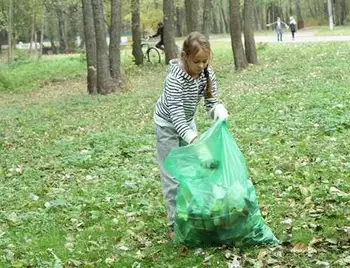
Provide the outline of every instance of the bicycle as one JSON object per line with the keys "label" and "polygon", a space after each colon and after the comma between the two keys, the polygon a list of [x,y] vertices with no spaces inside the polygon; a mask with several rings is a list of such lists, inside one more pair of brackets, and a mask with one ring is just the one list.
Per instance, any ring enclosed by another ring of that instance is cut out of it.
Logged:
{"label": "bicycle", "polygon": [[149,37],[143,39],[141,44],[141,48],[143,52],[144,58],[145,59],[152,64],[161,63],[161,55],[158,49],[154,46],[150,46],[149,42]]}

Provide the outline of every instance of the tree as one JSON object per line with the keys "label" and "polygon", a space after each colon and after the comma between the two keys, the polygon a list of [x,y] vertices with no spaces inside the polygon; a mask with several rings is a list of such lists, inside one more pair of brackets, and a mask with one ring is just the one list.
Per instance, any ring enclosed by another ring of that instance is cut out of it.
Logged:
{"label": "tree", "polygon": [[43,4],[42,7],[41,21],[40,25],[41,23],[40,38],[40,48],[39,52],[38,59],[41,59],[43,51],[43,44],[44,34],[45,18],[45,9]]}
{"label": "tree", "polygon": [[97,90],[97,64],[96,45],[96,41],[94,25],[93,16],[92,5],[91,0],[82,0],[83,11],[84,29],[86,49],[87,63],[87,89],[90,94],[94,94],[98,93]]}
{"label": "tree", "polygon": [[212,0],[205,0],[204,3],[203,21],[203,32],[208,39],[211,31],[212,17],[211,19],[212,9]]}
{"label": "tree", "polygon": [[140,17],[140,0],[132,0],[131,4],[132,22],[132,41],[133,39],[132,48],[132,53],[134,57],[136,66],[137,65],[139,65],[143,64],[143,53],[141,47],[141,38]]}
{"label": "tree", "polygon": [[111,0],[111,18],[110,37],[109,54],[110,64],[111,76],[116,84],[120,85],[121,81],[120,60],[120,47],[121,33],[120,35],[121,29],[121,0]]}
{"label": "tree", "polygon": [[68,45],[66,33],[66,25],[65,21],[63,8],[61,5],[57,5],[56,10],[57,16],[58,16],[59,34],[59,47],[60,53],[62,53],[68,50]]}
{"label": "tree", "polygon": [[304,21],[303,19],[301,10],[300,5],[300,0],[296,0],[296,7],[297,23],[298,29],[300,29],[304,28]]}
{"label": "tree", "polygon": [[35,36],[36,36],[35,30],[36,20],[36,13],[35,4],[35,0],[32,0],[32,4],[33,6],[32,11],[33,9],[32,13],[33,11],[32,18],[32,23],[31,30],[30,43],[28,52],[30,55],[32,48],[33,42],[35,42],[35,49],[36,47],[36,40]]}
{"label": "tree", "polygon": [[245,48],[245,52],[248,63],[257,64],[257,55],[255,42],[254,35],[254,0],[244,0],[244,32]]}
{"label": "tree", "polygon": [[13,14],[12,13],[12,0],[8,0],[9,5],[8,18],[8,63],[10,64],[12,61],[12,26],[12,18]]}
{"label": "tree", "polygon": [[231,0],[231,8],[230,6],[231,14],[231,44],[234,57],[235,68],[238,69],[242,68],[246,68],[248,65],[248,63],[246,59],[242,42],[241,32],[240,15],[240,1],[238,0]]}
{"label": "tree", "polygon": [[106,30],[104,18],[104,9],[103,4],[101,0],[92,0],[92,4],[94,24],[96,41],[97,65],[97,89],[98,93],[103,94],[108,94],[114,91],[114,84],[110,74],[109,60],[107,52],[108,51],[106,39],[107,35],[106,34]]}
{"label": "tree", "polygon": [[165,57],[165,61],[167,65],[171,59],[176,58],[177,54],[176,50],[176,46],[174,36],[175,31],[174,26],[174,8],[173,1],[171,0],[164,0],[163,2],[164,24],[164,41]]}
{"label": "tree", "polygon": [[332,31],[334,27],[333,18],[332,5],[332,1],[330,0],[328,0],[328,9],[329,25],[329,26]]}
{"label": "tree", "polygon": [[202,28],[200,22],[201,24],[202,19],[200,14],[201,8],[200,1],[198,0],[185,0],[186,23],[187,27],[187,32],[189,33],[195,31],[201,32]]}

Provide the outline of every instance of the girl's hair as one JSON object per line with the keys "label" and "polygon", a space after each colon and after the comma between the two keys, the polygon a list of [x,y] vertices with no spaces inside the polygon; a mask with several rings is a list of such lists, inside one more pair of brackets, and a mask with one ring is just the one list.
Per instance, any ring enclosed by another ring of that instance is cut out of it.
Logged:
{"label": "girl's hair", "polygon": [[[191,32],[184,41],[181,56],[182,54],[182,58],[186,57],[186,56],[190,58],[195,56],[200,50],[208,51],[211,56],[211,49],[209,41],[206,36],[198,32]],[[206,99],[211,98],[213,98],[212,86],[212,82],[209,75],[208,66],[204,69],[204,74],[206,78],[207,82],[206,87],[204,94],[204,95]]]}

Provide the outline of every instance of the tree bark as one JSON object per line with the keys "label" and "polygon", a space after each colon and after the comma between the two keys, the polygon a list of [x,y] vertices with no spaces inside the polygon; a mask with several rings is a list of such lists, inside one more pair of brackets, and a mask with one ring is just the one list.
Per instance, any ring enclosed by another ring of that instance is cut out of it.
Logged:
{"label": "tree bark", "polygon": [[41,23],[40,40],[40,46],[38,58],[41,59],[43,50],[43,46],[44,30],[44,23],[45,19],[44,21],[45,15],[45,8],[43,7],[41,18]]}
{"label": "tree bark", "polygon": [[84,31],[84,37],[86,45],[87,69],[87,89],[90,94],[97,94],[97,64],[96,45],[96,41],[94,24],[93,17],[92,5],[91,0],[82,0],[83,11]]}
{"label": "tree bark", "polygon": [[334,26],[333,19],[332,4],[331,0],[328,0],[328,9],[329,25],[330,29],[333,30]]}
{"label": "tree bark", "polygon": [[61,11],[61,7],[58,7],[56,12],[57,12],[59,27],[59,49],[60,53],[62,53],[66,52],[68,48],[67,41],[66,31],[64,15],[62,9]]}
{"label": "tree bark", "polygon": [[246,68],[248,65],[248,63],[246,59],[242,42],[240,18],[240,1],[238,0],[231,0],[231,8],[230,6],[231,14],[231,43],[234,59],[235,68],[238,69],[242,68]]}
{"label": "tree bark", "polygon": [[13,27],[12,23],[13,15],[13,4],[12,0],[9,0],[9,5],[8,22],[8,64],[11,64],[13,55],[12,54],[12,33]]}
{"label": "tree bark", "polygon": [[111,93],[114,89],[114,84],[110,74],[108,51],[106,39],[107,36],[106,31],[104,16],[103,2],[100,0],[92,0],[93,15],[94,21],[95,32],[96,40],[97,64],[97,89],[98,93],[103,94],[107,94]]}
{"label": "tree bark", "polygon": [[245,48],[245,52],[248,63],[255,64],[258,62],[255,42],[254,35],[254,5],[254,0],[245,0],[244,3],[244,32]]}
{"label": "tree bark", "polygon": [[211,30],[212,20],[211,16],[212,10],[212,0],[205,0],[204,3],[203,21],[203,32],[205,36],[209,39],[209,37]]}
{"label": "tree bark", "polygon": [[165,59],[165,63],[168,64],[170,60],[176,58],[177,56],[176,46],[174,36],[175,29],[174,28],[174,8],[173,1],[171,0],[163,0],[163,4],[164,24],[164,45]]}
{"label": "tree bark", "polygon": [[32,8],[33,8],[31,31],[30,42],[29,47],[28,54],[30,54],[32,50],[33,41],[36,42],[35,33],[35,27],[36,15],[35,0],[32,0],[32,6],[33,4]]}
{"label": "tree bark", "polygon": [[132,53],[134,57],[136,66],[137,65],[139,65],[143,64],[143,53],[141,47],[141,38],[140,17],[140,0],[132,0],[131,4],[132,20],[132,38],[133,42],[132,47]]}
{"label": "tree bark", "polygon": [[300,0],[296,0],[296,9],[297,21],[297,25],[298,29],[300,29],[304,28],[304,21],[303,19],[301,10],[300,5]]}
{"label": "tree bark", "polygon": [[200,4],[199,0],[185,0],[186,20],[187,28],[187,32],[189,33],[194,31],[198,31],[201,32],[201,25],[200,8]]}
{"label": "tree bark", "polygon": [[121,33],[120,35],[121,29],[121,0],[111,0],[111,16],[110,39],[109,52],[110,66],[111,76],[118,87],[121,83],[120,57],[120,47]]}
{"label": "tree bark", "polygon": [[185,12],[183,8],[184,7],[176,7],[176,36],[181,37],[179,36],[184,36],[186,34],[186,30],[185,28],[186,24],[184,23],[185,21]]}

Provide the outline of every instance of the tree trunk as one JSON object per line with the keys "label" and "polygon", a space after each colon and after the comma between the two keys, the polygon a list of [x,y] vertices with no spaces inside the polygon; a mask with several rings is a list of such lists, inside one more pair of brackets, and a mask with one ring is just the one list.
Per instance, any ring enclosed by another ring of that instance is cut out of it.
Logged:
{"label": "tree trunk", "polygon": [[110,37],[109,54],[110,64],[111,76],[114,80],[115,84],[119,86],[121,83],[120,59],[120,55],[121,25],[121,0],[111,0],[111,22]]}
{"label": "tree trunk", "polygon": [[41,23],[40,40],[40,48],[38,58],[41,59],[43,50],[43,46],[44,30],[44,23],[45,19],[44,21],[45,15],[45,8],[43,7],[41,18]]}
{"label": "tree trunk", "polygon": [[177,56],[176,46],[174,36],[175,29],[174,28],[174,8],[173,1],[171,0],[163,0],[163,4],[164,24],[164,45],[165,59],[165,63],[168,64],[170,60],[176,58]]}
{"label": "tree trunk", "polygon": [[201,27],[200,9],[200,1],[198,0],[185,0],[186,21],[187,27],[187,32],[189,33],[194,31],[198,31],[201,32]]}
{"label": "tree trunk", "polygon": [[304,28],[304,21],[303,19],[301,10],[300,5],[300,0],[296,0],[296,11],[297,21],[297,25],[298,29],[300,29]]}
{"label": "tree trunk", "polygon": [[[222,0],[221,3],[221,10],[223,25],[224,23],[223,28],[224,28],[223,33],[227,33],[230,32],[230,11],[229,13],[230,7],[229,9],[230,4],[229,0]],[[240,18],[241,20],[241,15]]]}
{"label": "tree trunk", "polygon": [[244,30],[245,50],[246,56],[248,63],[257,64],[257,55],[254,36],[254,0],[245,0],[244,3]]}
{"label": "tree trunk", "polygon": [[180,37],[185,35],[185,31],[186,32],[184,25],[185,27],[185,12],[183,8],[181,7],[176,7],[176,36]]}
{"label": "tree trunk", "polygon": [[29,54],[31,53],[32,49],[33,39],[35,43],[35,41],[36,37],[35,39],[35,29],[36,13],[35,0],[32,0],[32,6],[33,4],[32,8],[33,8],[32,20],[30,41],[28,53]]}
{"label": "tree trunk", "polygon": [[333,19],[332,8],[332,4],[331,0],[328,0],[328,9],[329,25],[330,29],[333,30],[334,26]]}
{"label": "tree trunk", "polygon": [[205,0],[204,4],[203,21],[203,32],[208,39],[211,31],[212,20],[211,16],[212,10],[212,0]]}
{"label": "tree trunk", "polygon": [[214,34],[220,33],[219,20],[218,12],[216,12],[218,4],[216,1],[213,3],[212,16],[212,33],[216,33]]}
{"label": "tree trunk", "polygon": [[103,94],[107,94],[111,93],[114,89],[114,84],[112,79],[110,75],[109,61],[108,54],[108,49],[106,39],[107,36],[104,18],[103,2],[100,0],[92,0],[93,15],[94,21],[96,42],[97,64],[97,89],[98,93]]}
{"label": "tree trunk", "polygon": [[66,30],[64,16],[63,12],[61,9],[61,7],[58,7],[56,12],[57,12],[59,27],[59,47],[60,53],[62,53],[66,52],[68,48],[67,43]]}
{"label": "tree trunk", "polygon": [[132,38],[133,42],[132,47],[132,53],[135,59],[135,65],[139,65],[143,64],[143,53],[141,47],[141,38],[140,17],[140,0],[132,0],[131,4],[132,20]]}
{"label": "tree trunk", "polygon": [[231,8],[230,6],[231,14],[231,43],[234,59],[235,67],[236,69],[245,68],[249,65],[246,59],[242,42],[241,32],[240,15],[240,1],[238,0],[231,0]]}
{"label": "tree trunk", "polygon": [[97,94],[97,64],[96,45],[96,41],[94,24],[93,17],[92,5],[91,0],[82,0],[83,11],[84,31],[84,37],[86,45],[87,69],[87,89],[90,94]]}
{"label": "tree trunk", "polygon": [[11,64],[13,55],[12,54],[12,30],[13,24],[12,26],[13,12],[13,5],[12,0],[9,0],[9,6],[8,23],[8,64]]}

